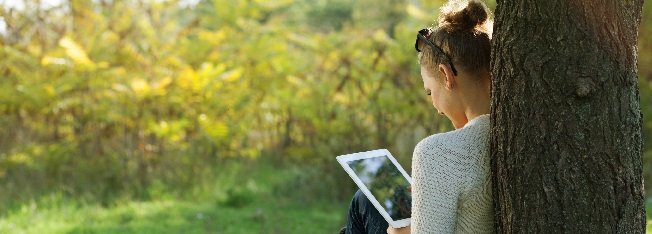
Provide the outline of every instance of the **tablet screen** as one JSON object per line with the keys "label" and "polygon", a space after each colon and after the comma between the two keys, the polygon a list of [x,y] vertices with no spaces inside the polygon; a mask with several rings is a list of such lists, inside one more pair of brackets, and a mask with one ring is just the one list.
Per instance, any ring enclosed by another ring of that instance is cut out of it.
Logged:
{"label": "tablet screen", "polygon": [[409,190],[410,186],[410,182],[406,179],[387,156],[380,156],[346,162],[370,191],[376,199],[385,209],[392,219],[399,220],[411,217],[411,195]]}

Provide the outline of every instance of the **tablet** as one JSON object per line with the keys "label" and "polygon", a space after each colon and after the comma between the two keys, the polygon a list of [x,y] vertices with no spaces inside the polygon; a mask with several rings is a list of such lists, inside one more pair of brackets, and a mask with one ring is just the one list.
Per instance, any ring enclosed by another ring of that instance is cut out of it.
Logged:
{"label": "tablet", "polygon": [[337,160],[357,185],[379,212],[392,227],[397,228],[408,226],[410,224],[411,210],[411,200],[410,187],[412,182],[410,177],[398,163],[388,150],[383,149],[337,156]]}

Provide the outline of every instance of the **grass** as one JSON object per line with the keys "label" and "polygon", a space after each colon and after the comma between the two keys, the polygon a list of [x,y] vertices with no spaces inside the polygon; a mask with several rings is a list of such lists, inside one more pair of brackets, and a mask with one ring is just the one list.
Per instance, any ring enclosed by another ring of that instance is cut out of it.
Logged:
{"label": "grass", "polygon": [[34,205],[28,206],[0,221],[0,233],[334,233],[341,223],[345,208],[342,204],[323,203],[317,202],[310,204],[295,204],[288,202],[277,202],[257,201],[242,207],[223,207],[212,202],[168,200],[141,202],[129,202],[112,207],[105,208],[95,205],[78,205],[68,204],[58,207],[41,208]]}
{"label": "grass", "polygon": [[646,202],[645,206],[646,212],[646,233],[651,234],[652,234],[652,199],[648,199]]}
{"label": "grass", "polygon": [[0,219],[0,233],[153,233],[336,233],[344,223],[347,203],[324,198],[306,199],[298,199],[298,195],[282,195],[297,187],[297,193],[316,193],[321,191],[305,191],[311,187],[298,185],[294,182],[304,169],[293,168],[285,170],[281,170],[268,166],[254,166],[256,170],[251,170],[250,165],[231,164],[214,180],[199,187],[185,196],[172,196],[162,191],[158,198],[145,201],[126,200],[107,206],[91,203],[85,203],[61,196],[56,193],[50,194],[6,213]]}

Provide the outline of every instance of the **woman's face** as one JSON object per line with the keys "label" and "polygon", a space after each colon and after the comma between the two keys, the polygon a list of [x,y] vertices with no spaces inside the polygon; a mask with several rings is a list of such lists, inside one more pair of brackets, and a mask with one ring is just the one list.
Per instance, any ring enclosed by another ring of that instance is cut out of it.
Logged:
{"label": "woman's face", "polygon": [[426,95],[429,95],[433,106],[440,115],[445,115],[446,101],[448,100],[447,95],[444,95],[447,91],[444,86],[445,86],[444,82],[440,80],[440,77],[438,77],[434,74],[432,74],[436,72],[431,71],[424,66],[421,66],[421,75]]}
{"label": "woman's face", "polygon": [[464,125],[466,118],[464,115],[464,109],[459,96],[459,92],[455,92],[452,87],[456,85],[455,81],[446,78],[441,65],[439,71],[433,71],[421,65],[421,74],[426,94],[429,94],[433,106],[439,114],[444,115],[450,120],[456,128],[458,128]]}

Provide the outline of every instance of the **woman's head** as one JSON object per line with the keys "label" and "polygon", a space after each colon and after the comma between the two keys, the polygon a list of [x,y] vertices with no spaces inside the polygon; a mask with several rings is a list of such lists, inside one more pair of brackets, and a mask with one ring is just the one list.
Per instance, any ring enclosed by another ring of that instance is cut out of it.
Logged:
{"label": "woman's head", "polygon": [[489,65],[490,55],[491,22],[489,18],[489,11],[483,3],[478,1],[467,1],[451,0],[448,4],[442,7],[438,27],[433,29],[424,29],[419,32],[415,46],[419,54],[419,62],[421,66],[421,72],[426,92],[431,95],[433,104],[440,113],[446,115],[456,127],[462,127],[475,112],[484,112],[478,109],[488,110],[489,101],[490,71]]}

